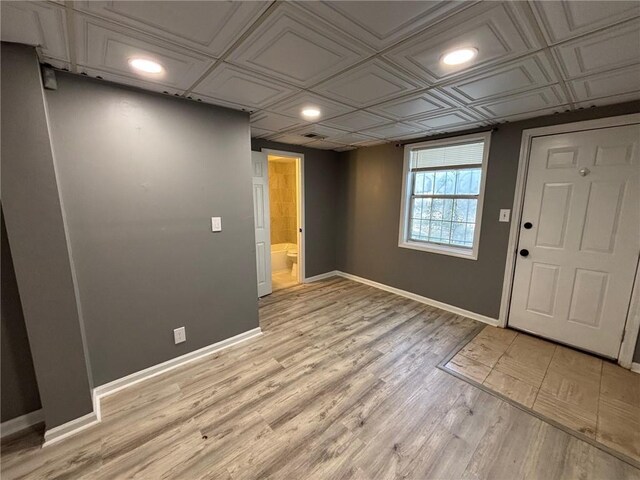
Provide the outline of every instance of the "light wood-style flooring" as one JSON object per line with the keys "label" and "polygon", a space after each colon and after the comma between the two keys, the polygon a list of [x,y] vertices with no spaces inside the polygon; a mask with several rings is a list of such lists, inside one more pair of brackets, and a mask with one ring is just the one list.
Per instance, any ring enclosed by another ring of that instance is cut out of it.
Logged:
{"label": "light wood-style flooring", "polygon": [[598,358],[548,341],[513,331],[487,326],[446,364],[446,368],[463,375],[546,417],[580,433],[640,462],[640,375]]}
{"label": "light wood-style flooring", "polygon": [[36,433],[2,444],[2,479],[70,478],[287,479],[546,479],[640,479],[640,471],[585,442],[435,367],[445,356],[483,328],[477,322],[339,277],[279,291],[260,301],[260,322],[265,335],[111,395],[103,403],[103,422],[63,442],[41,449]]}

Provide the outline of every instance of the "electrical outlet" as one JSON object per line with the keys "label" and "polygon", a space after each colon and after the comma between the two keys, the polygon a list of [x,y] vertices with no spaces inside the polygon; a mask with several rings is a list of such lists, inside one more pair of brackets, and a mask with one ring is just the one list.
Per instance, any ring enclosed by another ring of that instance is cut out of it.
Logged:
{"label": "electrical outlet", "polygon": [[221,217],[211,217],[211,224],[212,232],[218,232],[222,231],[221,221]]}
{"label": "electrical outlet", "polygon": [[174,330],[174,340],[175,344],[177,344],[182,343],[186,341],[186,334],[185,327],[180,327],[175,329]]}
{"label": "electrical outlet", "polygon": [[510,210],[508,209],[501,209],[500,212],[499,217],[499,221],[502,222],[509,222],[510,218]]}

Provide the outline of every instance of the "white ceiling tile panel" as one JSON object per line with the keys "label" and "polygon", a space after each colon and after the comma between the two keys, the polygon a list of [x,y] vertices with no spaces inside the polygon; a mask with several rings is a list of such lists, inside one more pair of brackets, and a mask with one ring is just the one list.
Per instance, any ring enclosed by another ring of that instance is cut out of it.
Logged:
{"label": "white ceiling tile panel", "polygon": [[349,145],[358,145],[369,142],[374,141],[379,139],[372,137],[357,133],[344,133],[340,136],[334,137],[329,138],[329,140],[338,143]]}
{"label": "white ceiling tile panel", "polygon": [[[57,4],[52,2],[1,2],[2,40],[36,45],[40,60],[68,70],[74,57],[78,72],[133,86],[250,112],[252,136],[326,149],[344,149],[348,145],[362,146],[472,128],[494,122],[511,121],[572,109],[640,99],[640,1],[617,1],[455,2],[431,1],[242,2],[152,1],[81,1]],[[127,61],[134,56],[150,57],[165,66],[164,75],[144,76],[132,71]],[[478,48],[478,56],[470,63],[453,67],[441,63],[443,53],[462,47]],[[301,117],[303,107],[319,107],[322,117],[308,121]],[[67,8],[72,9],[73,25],[67,25]],[[303,136],[309,133],[321,136],[318,140]]]}
{"label": "white ceiling tile panel", "polygon": [[404,75],[396,68],[379,59],[373,59],[328,80],[313,88],[317,92],[335,100],[361,108],[378,103],[420,89],[421,85]]}
{"label": "white ceiling tile panel", "polygon": [[624,24],[613,30],[608,29],[561,44],[553,49],[565,78],[572,78],[589,75],[600,72],[630,65],[640,62],[640,21],[634,21]]}
{"label": "white ceiling tile panel", "polygon": [[278,135],[270,138],[270,140],[287,144],[298,145],[306,145],[314,141],[314,139],[305,137],[304,136],[292,133],[288,133],[284,134]]}
{"label": "white ceiling tile panel", "polygon": [[474,115],[463,110],[458,110],[445,113],[416,118],[412,120],[412,123],[429,130],[446,130],[452,128],[469,124],[475,124],[481,119]]}
{"label": "white ceiling tile panel", "polygon": [[441,112],[456,108],[456,106],[442,95],[434,90],[409,95],[387,102],[369,108],[369,110],[385,115],[389,116],[397,120],[409,119],[413,117],[423,115],[427,113]]}
{"label": "white ceiling tile panel", "polygon": [[550,108],[568,103],[558,85],[552,85],[543,88],[506,97],[487,101],[474,106],[479,112],[491,119],[497,119],[513,115],[527,113]]}
{"label": "white ceiling tile panel", "polygon": [[194,89],[194,93],[238,105],[261,109],[299,91],[299,89],[285,85],[272,79],[267,79],[263,75],[254,73],[226,63],[221,63]]}
{"label": "white ceiling tile panel", "polygon": [[[91,69],[115,75],[121,78],[123,83],[133,84],[141,81],[168,86],[177,89],[186,90],[211,66],[212,60],[200,54],[167,43],[152,37],[80,14],[76,14],[77,63]],[[166,69],[163,74],[142,76],[133,72],[127,61],[133,57],[147,57],[160,63]]]}
{"label": "white ceiling tile panel", "polygon": [[317,140],[305,145],[312,148],[315,148],[329,150],[334,150],[338,148],[341,148],[343,145],[337,143],[324,140]]}
{"label": "white ceiling tile panel", "polygon": [[299,3],[299,5],[354,36],[376,50],[382,50],[406,38],[412,34],[465,7],[464,2],[439,1],[342,1],[324,2],[313,1]]}
{"label": "white ceiling tile panel", "polygon": [[539,88],[560,81],[556,77],[550,64],[544,53],[538,53],[533,55],[519,59],[489,70],[485,70],[481,73],[454,82],[441,88],[452,96],[465,104],[477,102]]}
{"label": "white ceiling tile panel", "polygon": [[2,41],[20,43],[37,46],[44,57],[65,61],[69,61],[69,55],[67,47],[67,28],[64,8],[43,2],[24,2],[1,2],[1,26],[0,31]]}
{"label": "white ceiling tile panel", "polygon": [[637,0],[627,1],[584,1],[573,0],[569,1],[539,1],[531,2],[534,13],[548,42],[552,44],[630,19],[640,15],[640,4]]}
{"label": "white ceiling tile panel", "polygon": [[269,2],[184,1],[91,1],[76,2],[76,8],[146,32],[186,47],[194,49],[218,58],[268,7]]}
{"label": "white ceiling tile panel", "polygon": [[188,99],[194,99],[201,102],[237,110],[253,113],[258,110],[254,107],[247,105],[243,105],[219,99],[191,92],[186,95]]}
{"label": "white ceiling tile panel", "polygon": [[251,115],[251,127],[253,127],[273,131],[278,131],[287,130],[300,125],[302,122],[301,120],[271,112],[261,111]]}
{"label": "white ceiling tile panel", "polygon": [[389,139],[393,139],[421,132],[419,128],[398,122],[391,124],[382,126],[366,130],[367,131],[359,132],[365,135],[380,138]]}
{"label": "white ceiling tile panel", "polygon": [[577,101],[586,101],[606,97],[610,97],[616,95],[633,94],[640,91],[640,65],[628,67],[591,76],[571,81],[568,84]]}
{"label": "white ceiling tile panel", "polygon": [[[542,47],[537,42],[526,17],[517,3],[499,2],[483,2],[467,9],[447,19],[389,50],[384,56],[428,82],[440,82],[444,79],[482,67],[511,59]],[[469,47],[478,48],[478,54],[470,64],[447,66],[441,62],[442,55],[449,51]]]}
{"label": "white ceiling tile panel", "polygon": [[251,129],[251,137],[254,138],[261,138],[270,136],[275,134],[275,132],[255,127],[252,125],[250,131]]}
{"label": "white ceiling tile panel", "polygon": [[352,132],[362,130],[384,124],[389,123],[390,119],[362,110],[360,110],[327,120],[323,123],[347,131]]}
{"label": "white ceiling tile panel", "polygon": [[613,104],[640,100],[640,91],[630,93],[626,94],[621,94],[609,97],[602,97],[581,102],[574,103],[574,107],[579,109],[592,108],[590,107],[609,105]]}
{"label": "white ceiling tile panel", "polygon": [[321,113],[320,117],[312,121],[319,122],[325,119],[341,115],[350,111],[354,110],[352,107],[327,99],[310,92],[305,91],[297,94],[292,97],[269,107],[268,110],[274,112],[284,115],[297,118],[302,121],[307,122],[301,118],[301,113],[304,108],[311,107],[315,107],[319,109]]}
{"label": "white ceiling tile panel", "polygon": [[340,32],[321,22],[315,17],[287,3],[280,5],[240,46],[229,55],[228,61],[302,87],[309,87],[371,55],[372,51]]}
{"label": "white ceiling tile panel", "polygon": [[351,146],[348,145],[344,146],[343,146],[333,149],[338,152],[342,152],[347,151],[354,150],[358,147],[354,146]]}

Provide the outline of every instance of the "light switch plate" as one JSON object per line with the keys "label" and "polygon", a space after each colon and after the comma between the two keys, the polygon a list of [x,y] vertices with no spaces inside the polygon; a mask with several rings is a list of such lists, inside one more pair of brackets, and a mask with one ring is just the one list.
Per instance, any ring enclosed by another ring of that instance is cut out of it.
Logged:
{"label": "light switch plate", "polygon": [[500,210],[499,221],[502,222],[509,222],[510,218],[510,210],[508,209],[502,209]]}
{"label": "light switch plate", "polygon": [[185,327],[180,327],[175,329],[174,330],[174,340],[175,344],[177,344],[182,343],[186,341],[186,334]]}
{"label": "light switch plate", "polygon": [[211,226],[212,232],[219,232],[222,230],[221,221],[221,217],[211,217]]}

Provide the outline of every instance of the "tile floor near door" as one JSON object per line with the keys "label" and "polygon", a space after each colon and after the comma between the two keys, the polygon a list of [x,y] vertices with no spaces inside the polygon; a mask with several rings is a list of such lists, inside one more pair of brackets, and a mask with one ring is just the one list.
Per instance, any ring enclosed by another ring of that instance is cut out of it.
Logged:
{"label": "tile floor near door", "polygon": [[640,461],[640,376],[608,361],[522,333],[488,326],[463,348],[444,367],[467,377],[551,419],[634,459]]}

